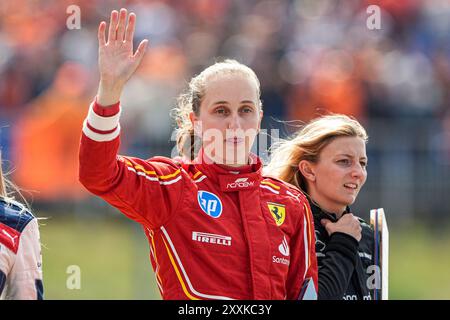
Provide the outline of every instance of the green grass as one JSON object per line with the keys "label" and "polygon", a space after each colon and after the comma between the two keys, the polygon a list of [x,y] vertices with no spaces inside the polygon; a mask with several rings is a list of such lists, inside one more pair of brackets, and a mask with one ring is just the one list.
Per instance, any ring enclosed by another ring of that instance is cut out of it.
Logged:
{"label": "green grass", "polygon": [[401,228],[394,231],[390,231],[390,299],[450,299],[450,233],[448,229],[437,234],[425,228],[416,226],[410,226]]}
{"label": "green grass", "polygon": [[[89,220],[60,219],[52,218],[42,222],[40,229],[42,246],[45,299],[161,299],[158,291],[148,255],[149,251],[146,238],[138,224],[121,219],[119,223],[115,221],[101,220]],[[70,265],[79,266],[81,271],[81,289],[68,289],[66,283],[72,275],[65,272]]]}
{"label": "green grass", "polygon": [[[148,243],[143,231],[139,225],[123,217],[112,216],[99,219],[73,218],[52,218],[42,222],[41,233],[45,294],[45,299],[161,299],[149,259]],[[390,230],[390,299],[450,299],[450,232],[433,233],[426,229],[415,226],[403,226],[405,227]],[[69,290],[65,284],[70,275],[65,272],[69,265],[78,265],[81,270],[81,289]]]}

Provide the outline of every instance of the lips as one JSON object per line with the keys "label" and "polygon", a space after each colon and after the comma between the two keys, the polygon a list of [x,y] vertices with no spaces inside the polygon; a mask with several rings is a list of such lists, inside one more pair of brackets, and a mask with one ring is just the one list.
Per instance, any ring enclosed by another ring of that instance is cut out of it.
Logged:
{"label": "lips", "polygon": [[244,142],[245,141],[244,138],[241,138],[236,137],[232,138],[229,138],[225,140],[226,143],[235,144],[239,144]]}
{"label": "lips", "polygon": [[344,184],[344,187],[354,190],[357,190],[358,188],[358,184],[354,183],[348,183]]}

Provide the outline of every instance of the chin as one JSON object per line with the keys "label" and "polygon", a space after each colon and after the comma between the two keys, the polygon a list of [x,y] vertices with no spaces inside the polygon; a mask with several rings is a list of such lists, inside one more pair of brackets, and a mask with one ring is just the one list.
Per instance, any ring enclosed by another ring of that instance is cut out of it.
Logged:
{"label": "chin", "polygon": [[356,196],[348,195],[349,194],[345,195],[341,195],[341,197],[337,197],[336,199],[337,199],[339,203],[345,206],[349,206],[353,204],[355,202],[356,198]]}
{"label": "chin", "polygon": [[234,153],[230,152],[225,154],[226,155],[224,159],[224,164],[235,165],[243,165],[247,164],[248,160],[248,155],[242,152],[238,152]]}
{"label": "chin", "polygon": [[346,206],[349,206],[353,204],[356,200],[356,196],[350,196],[352,197],[347,197],[344,202]]}

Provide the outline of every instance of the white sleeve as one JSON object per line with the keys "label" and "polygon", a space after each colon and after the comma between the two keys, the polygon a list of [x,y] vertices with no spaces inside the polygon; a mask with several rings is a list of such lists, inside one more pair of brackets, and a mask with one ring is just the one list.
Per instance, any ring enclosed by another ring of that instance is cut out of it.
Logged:
{"label": "white sleeve", "polygon": [[3,298],[5,290],[4,291],[6,284],[6,280],[10,272],[11,268],[14,263],[15,256],[13,252],[9,249],[2,243],[0,241],[0,300]]}
{"label": "white sleeve", "polygon": [[42,272],[42,266],[40,238],[37,219],[33,218],[27,225],[21,233],[19,245],[15,260],[6,278],[6,285],[2,297],[6,299],[23,300],[30,300],[43,299]]}

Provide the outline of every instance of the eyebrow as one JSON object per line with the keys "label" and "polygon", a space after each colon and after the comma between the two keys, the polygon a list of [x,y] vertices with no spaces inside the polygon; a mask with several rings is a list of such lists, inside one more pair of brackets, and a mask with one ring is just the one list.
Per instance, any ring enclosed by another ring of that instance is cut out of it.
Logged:
{"label": "eyebrow", "polygon": [[[353,158],[353,156],[349,154],[339,154],[336,156],[343,156],[351,158]],[[367,161],[369,159],[366,157],[362,157],[359,159],[363,159]]]}
{"label": "eyebrow", "polygon": [[212,104],[214,105],[225,104],[229,104],[229,102],[225,101],[218,101]]}
{"label": "eyebrow", "polygon": [[[244,100],[239,103],[241,104],[250,104],[254,105],[255,103],[252,101],[248,100]],[[218,101],[212,104],[214,105],[225,104],[229,104],[229,102],[225,101]]]}

